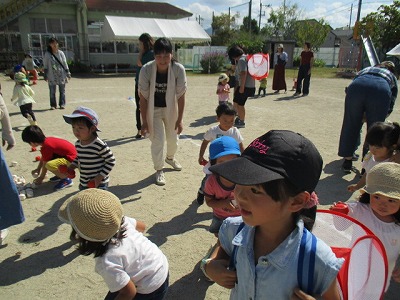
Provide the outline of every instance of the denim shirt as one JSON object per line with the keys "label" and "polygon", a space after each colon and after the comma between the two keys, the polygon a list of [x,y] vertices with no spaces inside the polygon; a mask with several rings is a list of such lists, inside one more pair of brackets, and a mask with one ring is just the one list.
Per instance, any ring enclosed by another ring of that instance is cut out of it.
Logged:
{"label": "denim shirt", "polygon": [[[231,255],[234,245],[238,246],[236,257],[236,267],[238,280],[234,288],[231,292],[230,299],[245,300],[267,299],[282,300],[290,299],[293,292],[294,288],[298,286],[297,277],[297,269],[300,243],[303,232],[304,225],[302,220],[299,220],[296,227],[288,237],[273,251],[267,255],[261,256],[258,261],[256,266],[254,262],[254,251],[253,247],[254,241],[255,228],[246,225],[236,236],[237,229],[242,221],[242,217],[226,218],[220,229],[219,236],[221,245],[227,254]],[[314,273],[314,293],[319,296],[326,291],[336,277],[344,260],[336,258],[330,247],[317,238],[317,245],[315,266]]]}

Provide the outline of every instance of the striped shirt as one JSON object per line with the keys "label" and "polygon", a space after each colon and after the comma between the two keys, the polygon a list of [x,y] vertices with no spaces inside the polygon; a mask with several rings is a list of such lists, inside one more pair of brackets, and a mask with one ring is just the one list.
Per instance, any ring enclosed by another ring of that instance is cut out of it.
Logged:
{"label": "striped shirt", "polygon": [[87,145],[82,145],[80,141],[76,141],[75,146],[77,151],[77,155],[76,159],[72,163],[72,165],[78,168],[80,172],[80,184],[86,188],[89,181],[95,178],[99,174],[104,177],[100,184],[104,184],[109,182],[109,174],[114,166],[115,164],[115,157],[106,143],[97,137],[93,142]]}

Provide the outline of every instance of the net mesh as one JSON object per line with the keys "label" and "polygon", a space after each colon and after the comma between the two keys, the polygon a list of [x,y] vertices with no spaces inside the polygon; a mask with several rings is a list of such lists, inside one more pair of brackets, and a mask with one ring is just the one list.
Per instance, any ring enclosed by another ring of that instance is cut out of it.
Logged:
{"label": "net mesh", "polygon": [[316,217],[316,221],[312,231],[314,235],[321,239],[330,246],[337,257],[343,257],[345,261],[337,277],[340,288],[344,299],[349,300],[376,300],[382,298],[386,283],[387,273],[387,262],[386,255],[383,244],[380,241],[368,228],[354,219],[342,214],[331,211],[318,210]]}
{"label": "net mesh", "polygon": [[264,54],[258,53],[259,54],[250,55],[247,57],[248,63],[248,71],[251,76],[257,80],[259,80],[268,77],[269,71],[269,56],[268,54]]}

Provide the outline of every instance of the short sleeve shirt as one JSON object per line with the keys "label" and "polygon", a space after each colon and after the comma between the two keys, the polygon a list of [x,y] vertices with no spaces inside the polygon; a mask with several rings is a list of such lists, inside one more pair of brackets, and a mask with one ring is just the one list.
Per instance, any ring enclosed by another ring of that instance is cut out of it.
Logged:
{"label": "short sleeve shirt", "polygon": [[210,142],[216,139],[217,138],[224,136],[229,136],[235,139],[238,143],[239,144],[243,142],[243,138],[240,132],[236,127],[232,127],[228,130],[226,131],[222,131],[224,130],[220,129],[219,125],[216,125],[207,130],[207,131],[204,135],[204,139]]}
{"label": "short sleeve shirt", "polygon": [[47,137],[43,143],[41,147],[42,160],[46,162],[58,158],[64,158],[71,162],[75,159],[77,155],[77,151],[74,145],[66,140],[54,137]]}

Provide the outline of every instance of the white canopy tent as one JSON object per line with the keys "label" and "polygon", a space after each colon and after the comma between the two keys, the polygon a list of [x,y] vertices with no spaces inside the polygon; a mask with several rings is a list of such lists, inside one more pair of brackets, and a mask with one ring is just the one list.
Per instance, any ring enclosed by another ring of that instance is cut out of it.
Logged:
{"label": "white canopy tent", "polygon": [[196,21],[178,20],[143,18],[130,17],[110,16],[106,16],[102,30],[101,37],[102,41],[107,42],[117,41],[120,42],[131,42],[137,40],[141,34],[146,33],[150,34],[154,38],[166,37],[174,43],[180,42],[191,43],[197,43],[210,42],[211,38],[205,31]]}
{"label": "white canopy tent", "polygon": [[386,54],[389,56],[395,56],[400,59],[400,43],[388,52]]}

